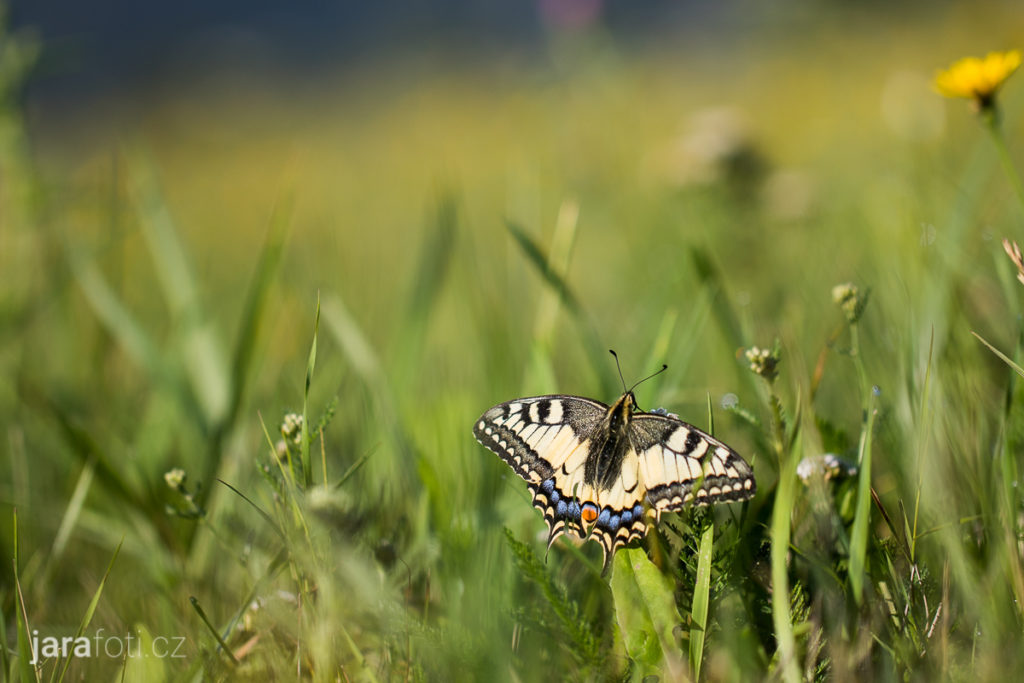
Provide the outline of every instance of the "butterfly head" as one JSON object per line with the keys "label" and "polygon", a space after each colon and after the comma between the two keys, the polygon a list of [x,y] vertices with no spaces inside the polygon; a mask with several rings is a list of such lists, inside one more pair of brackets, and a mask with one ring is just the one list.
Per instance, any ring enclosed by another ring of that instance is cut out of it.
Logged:
{"label": "butterfly head", "polygon": [[637,410],[637,402],[633,392],[630,390],[625,393],[609,408],[608,415],[608,424],[609,428],[613,433],[617,433],[626,428],[631,420],[634,411]]}

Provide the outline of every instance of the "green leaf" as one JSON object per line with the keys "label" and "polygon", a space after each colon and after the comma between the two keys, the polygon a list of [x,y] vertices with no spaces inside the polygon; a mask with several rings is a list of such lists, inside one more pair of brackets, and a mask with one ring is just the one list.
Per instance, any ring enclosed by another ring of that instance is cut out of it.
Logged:
{"label": "green leaf", "polygon": [[19,675],[22,682],[33,681],[40,681],[37,671],[33,663],[33,654],[29,631],[27,611],[22,590],[15,563],[15,588],[17,596],[17,603],[15,607],[16,615],[16,621]]}
{"label": "green leaf", "polygon": [[294,206],[294,200],[289,196],[280,202],[271,219],[271,224],[247,292],[246,301],[232,358],[230,383],[231,393],[225,423],[230,424],[236,420],[241,408],[258,340],[260,327],[266,311],[271,286],[278,274]]}
{"label": "green leaf", "polygon": [[583,664],[598,667],[603,660],[603,654],[598,642],[586,621],[582,618],[576,603],[570,600],[563,589],[552,578],[545,564],[539,560],[531,547],[518,541],[510,530],[506,528],[505,535],[520,571],[540,588],[552,612],[556,617],[562,630],[566,635],[573,647],[573,652]]}
{"label": "green leaf", "polygon": [[191,390],[201,409],[208,427],[219,424],[227,413],[229,402],[229,384],[227,368],[213,323],[203,309],[200,286],[174,220],[162,196],[157,175],[149,161],[138,151],[129,152],[133,192],[140,219],[139,224],[154,265],[154,271],[177,331],[176,348]]}
{"label": "green leaf", "polygon": [[550,263],[540,247],[525,231],[522,227],[511,221],[506,221],[506,227],[517,243],[523,253],[549,287],[556,293],[563,304],[571,313],[577,314],[581,309],[577,298],[563,277]]}
{"label": "green leaf", "polygon": [[690,630],[689,651],[689,660],[692,674],[695,679],[699,679],[706,632],[709,607],[711,566],[714,536],[714,524],[709,515],[709,522],[703,532],[699,543],[697,569],[691,612],[692,625]]}
{"label": "green leaf", "polygon": [[796,683],[799,679],[790,605],[790,591],[787,567],[787,556],[789,551],[791,515],[795,505],[796,471],[800,451],[798,434],[796,443],[789,453],[781,470],[774,503],[770,530],[771,540],[772,614],[782,678],[789,683]]}
{"label": "green leaf", "polygon": [[642,549],[626,548],[616,553],[613,563],[613,574],[610,582],[617,621],[627,653],[640,667],[642,675],[661,674],[672,680],[679,680],[686,675],[680,650],[676,643],[675,631],[682,623],[676,604],[671,583],[648,558]]}
{"label": "green leaf", "polygon": [[[32,662],[33,656],[29,631],[27,612],[19,576],[19,553],[17,508],[13,513],[13,564],[16,599],[15,605],[19,678],[24,682],[39,680],[36,670]],[[6,650],[6,642],[2,645]]]}
{"label": "green leaf", "polygon": [[993,352],[998,357],[1019,375],[1024,377],[1024,369],[979,335],[973,331],[970,333],[974,336]]}
{"label": "green leaf", "polygon": [[[408,284],[410,291],[401,334],[394,336],[390,350],[395,354],[390,376],[400,382],[418,374],[428,328],[434,319],[433,315],[452,264],[457,237],[458,217],[456,200],[453,195],[446,193],[440,197],[424,241],[418,252],[419,256],[414,276]],[[411,393],[397,395],[400,400],[405,396],[414,397]]]}
{"label": "green leaf", "polygon": [[222,636],[210,621],[201,605],[195,596],[190,596],[189,600],[193,608],[196,612],[207,629],[219,645],[219,651],[224,653],[234,665],[239,664],[238,660]]}
{"label": "green leaf", "polygon": [[[116,547],[98,587],[94,593],[74,637],[76,642],[81,637],[94,615],[107,580],[109,576],[123,544],[123,539]],[[64,662],[57,680],[62,682],[72,661],[72,657],[68,657]]]}
{"label": "green leaf", "polygon": [[307,362],[304,387],[300,451],[300,455],[303,471],[303,480],[307,488],[312,482],[312,471],[310,453],[309,424],[308,397],[316,362],[317,347],[320,319],[320,300],[318,294],[313,338]]}
{"label": "green leaf", "polygon": [[872,433],[876,411],[873,406],[869,406],[861,434],[858,458],[858,486],[854,520],[850,538],[850,558],[849,575],[852,591],[857,604],[861,605],[863,596],[869,528],[871,512],[871,483]]}
{"label": "green leaf", "polygon": [[169,668],[184,660],[178,659],[172,659],[167,655],[183,656],[178,650],[181,644],[177,637],[163,637],[155,643],[153,635],[145,625],[138,623],[133,627],[138,642],[133,646],[136,653],[146,653],[146,656],[129,656],[124,658],[123,669],[119,681],[143,681],[170,680],[176,678],[183,680],[187,679],[178,672],[179,676],[172,676]]}
{"label": "green leaf", "polygon": [[[569,312],[578,329],[580,338],[593,368],[607,367],[607,348],[585,314],[577,298],[555,264],[555,253],[549,258],[535,241],[518,224],[506,220],[506,226],[527,259],[534,267],[556,298]],[[546,320],[540,316],[537,326],[543,333],[531,353],[532,371],[535,377],[546,379],[554,375],[545,364],[550,365],[545,329],[551,330],[553,318],[548,315]],[[564,225],[557,226],[556,231],[561,230],[565,237],[557,241],[561,247],[558,254],[563,270],[568,267],[572,239],[576,224],[567,220]],[[607,372],[598,372],[602,394],[613,395],[617,390],[617,377]]]}

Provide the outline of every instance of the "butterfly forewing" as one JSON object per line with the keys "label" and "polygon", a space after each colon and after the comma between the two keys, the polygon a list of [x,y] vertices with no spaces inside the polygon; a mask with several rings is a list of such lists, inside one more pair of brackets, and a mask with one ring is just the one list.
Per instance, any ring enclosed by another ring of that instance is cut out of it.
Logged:
{"label": "butterfly forewing", "polygon": [[727,501],[739,501],[751,498],[756,491],[756,484],[751,467],[731,448],[695,427],[672,417],[655,414],[638,414],[633,417],[630,434],[640,462],[640,472],[647,498],[658,517],[661,512],[681,509],[689,504],[704,505]]}
{"label": "butterfly forewing", "polygon": [[551,395],[514,400],[494,406],[482,415],[474,427],[474,434],[479,442],[496,453],[511,466],[518,475],[529,482],[537,483],[552,476],[556,469],[564,468],[566,474],[574,469],[575,460],[586,455],[585,448],[581,453],[580,446],[604,415],[609,407],[601,403],[574,396]]}
{"label": "butterfly forewing", "polygon": [[[475,437],[509,464],[517,474],[528,482],[535,505],[543,514],[549,529],[549,547],[560,533],[570,532],[580,538],[594,537],[603,547],[606,567],[616,549],[646,535],[648,516],[694,504],[700,505],[729,500],[744,500],[754,495],[755,485],[751,468],[732,449],[694,427],[668,415],[631,412],[632,394],[626,393],[613,407],[579,396],[553,395],[519,399],[497,405],[484,413],[474,426]],[[624,403],[629,419],[624,432],[613,429],[613,414],[622,415]]]}

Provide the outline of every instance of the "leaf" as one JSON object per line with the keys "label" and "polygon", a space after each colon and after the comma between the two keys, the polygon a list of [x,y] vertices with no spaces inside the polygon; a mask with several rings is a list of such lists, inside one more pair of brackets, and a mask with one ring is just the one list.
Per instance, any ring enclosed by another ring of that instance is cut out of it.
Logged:
{"label": "leaf", "polygon": [[124,658],[120,680],[126,682],[164,680],[176,678],[183,680],[187,678],[179,671],[177,676],[171,676],[170,667],[182,662],[183,653],[178,650],[182,647],[182,636],[160,637],[156,639],[144,624],[136,623],[134,629],[137,641],[134,647],[136,653],[145,653],[145,656],[128,656]]}
{"label": "leaf", "polygon": [[203,309],[200,286],[174,220],[163,198],[156,172],[146,158],[137,151],[129,151],[134,200],[138,208],[140,230],[150,252],[156,277],[177,330],[176,347],[192,393],[201,408],[207,426],[217,426],[227,413],[230,399],[228,373],[214,325]]}
{"label": "leaf", "polygon": [[17,603],[15,607],[16,621],[19,675],[22,682],[33,681],[39,681],[38,673],[33,662],[34,656],[29,631],[27,611],[22,590],[15,563],[15,588],[17,596]]}
{"label": "leaf", "polygon": [[[601,368],[607,365],[606,346],[585,314],[579,301],[562,275],[533,239],[516,223],[506,220],[506,226],[524,254],[556,296],[558,300],[569,312],[579,331],[579,336],[593,368]],[[549,364],[549,354],[547,348],[537,348],[536,344],[533,350],[532,366],[535,374],[542,377],[546,374],[551,375],[550,369],[545,370],[544,363]],[[610,373],[598,372],[601,383],[602,394],[611,395],[618,391]],[[568,265],[570,239],[566,237],[564,247],[564,266]],[[564,232],[568,234],[570,229],[565,227]],[[541,328],[545,327],[545,323],[538,323]]]}
{"label": "leaf", "polygon": [[641,675],[661,673],[672,681],[685,678],[685,670],[676,641],[675,632],[682,622],[676,605],[671,583],[648,558],[643,549],[627,548],[616,553],[613,563],[613,574],[610,582],[617,621],[627,653],[641,668]]}
{"label": "leaf", "polygon": [[549,262],[539,245],[528,235],[522,227],[511,221],[506,221],[506,227],[517,243],[528,260],[535,268],[547,284],[559,297],[561,301],[569,311],[575,315],[581,310],[578,300],[564,279]]}
{"label": "leaf", "polygon": [[714,522],[710,519],[701,536],[698,551],[697,571],[691,611],[692,625],[690,629],[689,650],[689,658],[691,671],[695,679],[699,679],[706,632],[709,607],[711,566],[714,537]]}
{"label": "leaf", "polygon": [[438,303],[453,260],[457,238],[458,217],[456,199],[447,193],[441,196],[419,252],[419,258],[413,277],[408,284],[410,291],[401,333],[391,338],[394,362],[389,368],[391,377],[399,383],[417,375],[429,326],[435,318],[433,314]]}
{"label": "leaf", "polygon": [[[13,563],[16,603],[14,607],[16,614],[16,624],[18,663],[19,676],[22,682],[35,681],[39,680],[33,661],[34,656],[29,633],[28,618],[19,575],[19,554],[17,508],[13,513]],[[5,642],[3,648],[7,647]]]}
{"label": "leaf", "polygon": [[220,634],[210,621],[201,605],[195,596],[190,596],[189,600],[192,606],[209,632],[219,644],[219,651],[224,653],[235,666],[239,663],[233,652]]}
{"label": "leaf", "polygon": [[772,586],[772,614],[782,678],[789,683],[799,681],[790,602],[791,597],[788,578],[787,557],[789,551],[791,515],[795,505],[796,469],[800,451],[799,436],[781,469],[773,509],[770,529],[771,545],[770,555]]}
{"label": "leaf", "polygon": [[1022,368],[999,350],[975,332],[973,331],[970,333],[974,336],[993,352],[998,357],[1002,360],[1021,377],[1024,377],[1024,368]]}
{"label": "leaf", "polygon": [[850,538],[850,556],[849,575],[852,591],[857,605],[861,604],[863,596],[868,538],[868,534],[871,512],[871,484],[872,434],[874,421],[877,411],[869,406],[861,435],[858,458],[858,486],[854,520]]}
{"label": "leaf", "polygon": [[224,421],[228,424],[233,423],[240,411],[255,352],[262,320],[265,314],[271,286],[279,270],[294,205],[293,200],[289,195],[276,207],[271,219],[271,224],[249,287],[231,363],[231,392],[228,411]]}
{"label": "leaf", "polygon": [[507,527],[505,533],[507,542],[512,550],[519,570],[540,588],[551,610],[558,620],[562,630],[573,645],[573,652],[582,663],[597,666],[603,661],[603,654],[594,635],[580,614],[577,605],[569,599],[562,588],[555,583],[544,563],[539,560],[531,547],[518,541]]}
{"label": "leaf", "polygon": [[303,418],[301,429],[300,456],[303,470],[302,474],[305,487],[310,486],[312,479],[312,471],[310,455],[309,422],[308,400],[309,392],[316,363],[317,347],[321,311],[319,295],[318,294],[313,338],[307,362],[303,396],[303,408],[302,412]]}
{"label": "leaf", "polygon": [[[74,637],[74,642],[78,641],[91,621],[97,607],[105,585],[123,544],[123,538],[115,549],[97,589],[94,593]],[[62,682],[72,661],[72,657],[69,657],[65,660],[59,676],[57,680]]]}

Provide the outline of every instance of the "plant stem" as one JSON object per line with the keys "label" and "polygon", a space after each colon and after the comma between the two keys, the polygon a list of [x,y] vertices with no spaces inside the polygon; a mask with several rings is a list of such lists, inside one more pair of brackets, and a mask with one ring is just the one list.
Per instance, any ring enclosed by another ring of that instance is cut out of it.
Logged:
{"label": "plant stem", "polygon": [[1001,130],[998,113],[994,110],[981,116],[985,126],[991,136],[1005,173],[1013,188],[1023,209],[1024,207],[1024,185],[1011,157]]}

